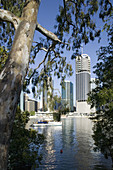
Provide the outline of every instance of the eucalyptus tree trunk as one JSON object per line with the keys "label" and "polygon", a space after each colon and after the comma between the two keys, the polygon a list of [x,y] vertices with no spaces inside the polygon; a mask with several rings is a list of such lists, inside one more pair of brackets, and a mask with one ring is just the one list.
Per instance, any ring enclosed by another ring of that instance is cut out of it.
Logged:
{"label": "eucalyptus tree trunk", "polygon": [[28,67],[29,61],[29,57],[35,29],[36,27],[37,19],[37,15],[40,3],[40,0],[30,0],[32,1],[28,1],[28,2],[24,8],[23,11],[22,15],[20,19],[13,22],[17,22],[17,27],[13,44],[8,60],[0,75],[0,170],[6,170],[7,168],[7,163],[8,151],[9,141],[13,124],[13,122],[18,102],[18,99],[20,95],[21,87],[22,84]]}

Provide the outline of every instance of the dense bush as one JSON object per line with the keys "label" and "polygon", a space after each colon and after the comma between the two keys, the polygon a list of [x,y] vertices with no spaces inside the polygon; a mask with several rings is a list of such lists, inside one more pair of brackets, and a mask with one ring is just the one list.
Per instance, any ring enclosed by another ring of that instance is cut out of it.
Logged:
{"label": "dense bush", "polygon": [[[18,107],[17,110],[14,122],[13,129],[11,136],[10,143],[8,161],[8,169],[13,170],[17,170],[18,168],[23,169],[30,169],[35,166],[38,166],[38,163],[39,165],[42,158],[42,155],[38,155],[38,150],[40,146],[43,142],[44,140],[44,136],[40,134],[36,134],[38,133],[34,130],[32,129],[26,129],[25,127],[29,119],[29,114],[28,112],[24,112],[22,113]],[[38,162],[36,165],[36,161]]]}

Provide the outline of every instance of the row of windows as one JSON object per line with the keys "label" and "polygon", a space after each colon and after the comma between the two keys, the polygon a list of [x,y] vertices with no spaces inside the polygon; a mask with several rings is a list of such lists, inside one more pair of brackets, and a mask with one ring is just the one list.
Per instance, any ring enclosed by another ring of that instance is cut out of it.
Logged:
{"label": "row of windows", "polygon": [[87,96],[88,98],[87,94],[89,93],[90,89],[90,74],[88,73],[79,73],[81,74],[76,74],[76,99],[79,100],[87,100]]}

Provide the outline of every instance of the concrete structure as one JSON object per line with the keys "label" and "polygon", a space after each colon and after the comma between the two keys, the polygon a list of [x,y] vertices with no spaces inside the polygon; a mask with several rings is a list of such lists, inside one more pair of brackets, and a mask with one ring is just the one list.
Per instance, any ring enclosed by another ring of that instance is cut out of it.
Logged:
{"label": "concrete structure", "polygon": [[91,109],[90,111],[90,105],[87,104],[88,95],[87,95],[90,91],[91,90],[90,85],[91,76],[90,69],[90,57],[86,54],[82,54],[81,56],[77,56],[76,59],[76,109],[78,113],[90,113]]}
{"label": "concrete structure", "polygon": [[38,102],[36,100],[32,99],[31,100],[25,92],[24,95],[24,110],[29,112],[33,111],[37,112],[38,110]]}
{"label": "concrete structure", "polygon": [[32,112],[30,111],[35,111],[35,102],[31,100],[29,100],[25,102],[25,111],[27,111]]}
{"label": "concrete structure", "polygon": [[65,81],[64,83],[64,87],[66,88],[61,87],[61,91],[62,101],[61,99],[62,104],[67,104],[67,107],[69,107],[69,111],[73,111],[73,86],[72,82],[68,81]]}

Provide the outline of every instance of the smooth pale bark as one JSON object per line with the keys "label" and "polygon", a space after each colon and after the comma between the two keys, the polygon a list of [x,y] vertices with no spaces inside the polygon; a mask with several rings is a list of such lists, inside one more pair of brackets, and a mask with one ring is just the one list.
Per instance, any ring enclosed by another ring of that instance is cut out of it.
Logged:
{"label": "smooth pale bark", "polygon": [[43,27],[37,22],[36,29],[38,31],[44,35],[45,36],[49,38],[54,41],[55,44],[55,42],[58,43],[58,42],[61,43],[63,42],[53,33],[47,30]]}
{"label": "smooth pale bark", "polygon": [[21,86],[25,76],[28,67],[30,51],[31,50],[31,46],[33,39],[34,32],[36,27],[37,19],[37,15],[40,3],[40,1],[38,0],[31,0],[25,7],[23,11],[20,23],[19,23],[16,31],[14,40],[10,55],[6,64],[0,76],[0,170],[6,170],[7,168],[7,161],[8,149],[9,141],[13,124],[14,117],[16,110],[21,89]]}
{"label": "smooth pale bark", "polygon": [[12,13],[11,12],[6,10],[0,9],[0,18],[4,21],[11,22],[14,26],[14,27],[16,30],[18,26],[21,20],[22,19],[16,16]]}

